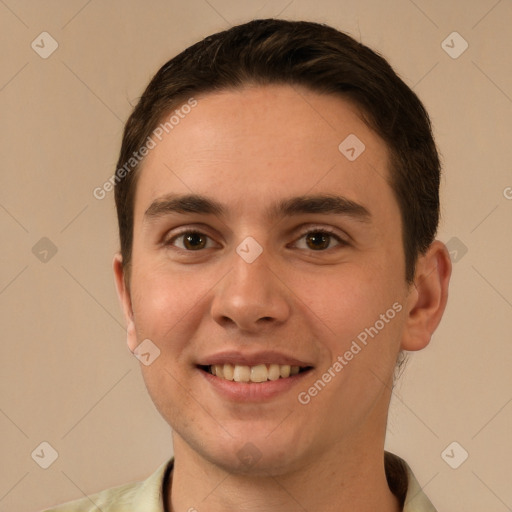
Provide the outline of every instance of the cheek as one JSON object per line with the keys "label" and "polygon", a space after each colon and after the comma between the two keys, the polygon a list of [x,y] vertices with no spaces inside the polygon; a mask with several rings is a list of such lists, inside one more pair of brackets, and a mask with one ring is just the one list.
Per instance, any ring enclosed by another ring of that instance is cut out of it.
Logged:
{"label": "cheek", "polygon": [[315,275],[305,273],[295,278],[293,284],[289,287],[294,290],[300,302],[306,306],[310,316],[316,317],[318,326],[323,327],[333,336],[345,340],[357,335],[364,328],[374,324],[392,305],[402,297],[403,291],[393,283],[393,279],[389,277],[389,270],[387,273],[374,266],[369,267],[353,264],[346,264],[343,268]]}
{"label": "cheek", "polygon": [[162,265],[154,265],[147,269],[139,268],[138,273],[133,275],[132,296],[133,307],[139,339],[149,338],[163,349],[172,345],[174,350],[174,357],[180,354],[176,351],[185,340],[189,339],[188,330],[198,323],[204,312],[204,306],[203,301],[218,279],[218,277],[198,272],[187,270],[180,272],[171,272]]}
{"label": "cheek", "polygon": [[142,265],[140,261],[136,272],[132,276],[132,301],[138,340],[150,339],[160,350],[159,356],[148,366],[141,364],[141,371],[148,391],[155,405],[167,422],[173,425],[185,422],[185,428],[189,428],[186,423],[194,419],[188,415],[180,415],[179,411],[195,409],[192,397],[187,391],[190,385],[189,378],[191,359],[191,340],[204,315],[205,308],[203,300],[216,281],[210,282],[208,277],[196,272],[170,272],[168,263]]}
{"label": "cheek", "polygon": [[[399,350],[400,334],[403,327],[404,295],[404,288],[401,280],[381,270],[371,271],[367,268],[348,264],[343,272],[338,271],[330,276],[302,279],[303,286],[300,292],[311,318],[317,319],[313,327],[313,331],[324,355],[322,368],[319,373],[327,372],[329,368],[337,377],[333,379],[333,384],[320,401],[325,400],[325,406],[333,403],[357,409],[365,399],[369,403],[375,400],[385,388],[393,371]],[[331,368],[335,361],[339,362],[335,370]]]}

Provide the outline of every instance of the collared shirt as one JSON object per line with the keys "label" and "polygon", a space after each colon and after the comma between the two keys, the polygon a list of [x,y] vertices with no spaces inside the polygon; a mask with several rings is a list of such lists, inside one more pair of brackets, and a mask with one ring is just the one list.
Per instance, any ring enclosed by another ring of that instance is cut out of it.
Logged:
{"label": "collared shirt", "polygon": [[[157,471],[144,481],[125,485],[106,490],[88,497],[49,509],[43,512],[166,512],[165,503],[174,461],[172,459],[162,465]],[[437,512],[424,493],[408,465],[400,458],[387,452],[385,457],[386,474],[390,488],[403,504],[403,512]]]}

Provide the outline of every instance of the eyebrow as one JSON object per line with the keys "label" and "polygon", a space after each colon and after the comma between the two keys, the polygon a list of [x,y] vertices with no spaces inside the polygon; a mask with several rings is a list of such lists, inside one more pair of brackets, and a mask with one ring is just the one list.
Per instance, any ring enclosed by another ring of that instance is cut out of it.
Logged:
{"label": "eyebrow", "polygon": [[[268,208],[266,214],[271,219],[306,214],[326,214],[345,215],[364,222],[369,222],[372,216],[368,209],[362,205],[342,196],[324,194],[320,195],[308,195],[289,198],[272,205]],[[170,194],[155,200],[145,211],[145,218],[150,219],[174,213],[212,214],[219,216],[225,216],[227,212],[226,208],[220,203],[210,198],[196,194],[178,195]]]}

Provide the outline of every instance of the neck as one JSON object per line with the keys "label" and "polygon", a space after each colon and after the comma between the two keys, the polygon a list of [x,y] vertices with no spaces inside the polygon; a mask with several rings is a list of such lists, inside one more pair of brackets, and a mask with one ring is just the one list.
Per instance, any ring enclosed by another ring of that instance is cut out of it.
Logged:
{"label": "neck", "polygon": [[201,457],[178,435],[174,433],[175,466],[173,472],[169,511],[175,512],[181,511],[200,512],[237,512],[242,509],[247,512],[295,512],[299,510],[321,512],[372,512],[376,510],[383,512],[398,512],[400,508],[397,498],[392,494],[388,486],[384,466],[383,443],[366,442],[363,449],[357,444],[358,449],[340,443],[321,456],[302,461],[298,469],[279,475],[242,475],[227,471]]}

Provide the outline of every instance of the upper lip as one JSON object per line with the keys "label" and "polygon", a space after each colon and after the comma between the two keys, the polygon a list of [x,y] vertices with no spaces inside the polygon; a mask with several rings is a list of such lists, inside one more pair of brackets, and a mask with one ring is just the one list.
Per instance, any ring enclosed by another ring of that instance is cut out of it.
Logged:
{"label": "upper lip", "polygon": [[307,367],[313,366],[310,363],[285,354],[280,352],[272,351],[263,351],[251,353],[236,351],[223,351],[212,355],[203,357],[198,363],[199,366],[217,365],[228,364],[237,365],[255,366],[261,364],[274,364]]}

